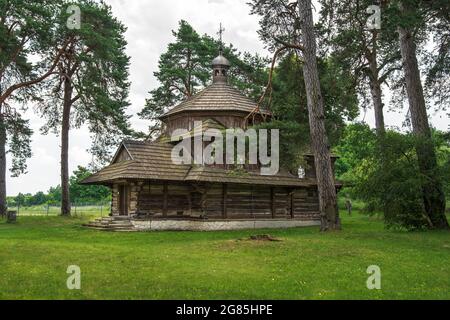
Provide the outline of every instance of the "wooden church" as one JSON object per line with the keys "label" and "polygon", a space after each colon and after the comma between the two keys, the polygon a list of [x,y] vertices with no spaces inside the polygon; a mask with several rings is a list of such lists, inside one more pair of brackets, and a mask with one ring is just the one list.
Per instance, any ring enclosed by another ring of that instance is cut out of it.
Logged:
{"label": "wooden church", "polygon": [[248,117],[257,107],[256,103],[228,84],[227,75],[230,65],[229,61],[221,54],[212,61],[212,84],[197,94],[171,109],[160,118],[163,124],[163,134],[155,141],[122,141],[110,165],[89,177],[82,183],[104,185],[110,187],[112,191],[111,217],[93,222],[89,226],[110,230],[120,229],[149,230],[215,230],[248,228],[293,227],[320,224],[318,196],[313,155],[305,155],[308,165],[301,177],[282,170],[278,174],[271,176],[262,176],[257,165],[246,165],[239,167],[227,165],[177,165],[172,162],[171,153],[174,145],[169,138],[174,130],[182,128],[194,132],[194,123],[202,123],[202,131],[211,128],[223,129],[230,128],[245,128],[271,117],[270,111],[263,109],[252,117]]}

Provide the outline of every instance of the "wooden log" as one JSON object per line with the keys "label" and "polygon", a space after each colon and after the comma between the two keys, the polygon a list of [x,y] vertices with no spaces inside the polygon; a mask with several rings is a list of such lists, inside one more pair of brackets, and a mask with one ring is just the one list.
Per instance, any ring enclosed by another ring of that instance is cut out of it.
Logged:
{"label": "wooden log", "polygon": [[291,192],[290,195],[290,214],[291,218],[294,218],[294,201],[293,192]]}
{"label": "wooden log", "polygon": [[276,211],[275,206],[275,194],[274,189],[272,186],[270,189],[271,196],[270,194],[271,198],[271,210],[272,218],[275,218]]}
{"label": "wooden log", "polygon": [[228,187],[227,184],[223,184],[222,187],[222,193],[223,191],[222,200],[222,214],[224,219],[228,218],[227,217],[227,191]]}
{"label": "wooden log", "polygon": [[166,181],[163,186],[163,216],[167,216],[168,212],[168,186]]}

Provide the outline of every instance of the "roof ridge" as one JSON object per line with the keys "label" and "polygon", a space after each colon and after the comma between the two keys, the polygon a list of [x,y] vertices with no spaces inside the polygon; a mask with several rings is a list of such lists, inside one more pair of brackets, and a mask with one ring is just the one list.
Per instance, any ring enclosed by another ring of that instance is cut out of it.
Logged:
{"label": "roof ridge", "polygon": [[124,139],[122,142],[124,143],[135,144],[146,144],[146,141],[142,140],[125,139]]}

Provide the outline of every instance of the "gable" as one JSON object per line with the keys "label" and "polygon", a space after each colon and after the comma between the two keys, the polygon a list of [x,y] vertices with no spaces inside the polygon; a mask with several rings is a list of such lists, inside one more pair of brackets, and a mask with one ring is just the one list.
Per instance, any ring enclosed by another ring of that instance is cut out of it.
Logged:
{"label": "gable", "polygon": [[133,160],[133,159],[129,152],[123,143],[122,143],[113,159],[111,163],[112,164],[118,163],[126,161]]}

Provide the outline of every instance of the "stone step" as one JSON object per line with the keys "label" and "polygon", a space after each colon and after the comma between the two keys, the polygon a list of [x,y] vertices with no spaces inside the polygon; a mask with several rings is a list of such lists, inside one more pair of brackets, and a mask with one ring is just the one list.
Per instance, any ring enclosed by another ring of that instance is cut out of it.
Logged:
{"label": "stone step", "polygon": [[121,224],[131,224],[131,221],[119,220],[115,220],[113,221],[108,222],[112,224],[118,223]]}
{"label": "stone step", "polygon": [[108,232],[134,232],[137,230],[131,229],[125,229],[107,228],[91,227],[87,227],[90,228],[88,229],[101,231]]}
{"label": "stone step", "polygon": [[91,229],[105,231],[135,231],[135,229],[128,227],[108,227],[100,226],[90,225],[86,225],[86,227]]}
{"label": "stone step", "polygon": [[122,231],[120,232],[136,231],[128,216],[116,216],[112,217],[103,217],[97,218],[93,221],[90,222],[84,226],[97,230],[110,231]]}
{"label": "stone step", "polygon": [[135,231],[133,224],[131,222],[123,220],[115,221],[117,220],[101,219],[97,219],[95,220],[90,222],[82,226],[97,230],[108,231]]}

